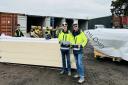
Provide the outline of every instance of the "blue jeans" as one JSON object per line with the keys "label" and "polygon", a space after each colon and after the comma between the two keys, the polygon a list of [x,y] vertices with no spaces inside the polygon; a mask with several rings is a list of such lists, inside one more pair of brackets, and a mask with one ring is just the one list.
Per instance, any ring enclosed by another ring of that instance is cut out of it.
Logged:
{"label": "blue jeans", "polygon": [[68,72],[72,71],[71,70],[70,57],[70,51],[68,50],[61,50],[62,60],[62,64],[63,68],[62,66],[63,71]]}
{"label": "blue jeans", "polygon": [[83,62],[83,53],[81,52],[79,53],[74,53],[75,58],[76,62],[77,72],[79,74],[80,78],[84,78],[85,76],[85,70]]}

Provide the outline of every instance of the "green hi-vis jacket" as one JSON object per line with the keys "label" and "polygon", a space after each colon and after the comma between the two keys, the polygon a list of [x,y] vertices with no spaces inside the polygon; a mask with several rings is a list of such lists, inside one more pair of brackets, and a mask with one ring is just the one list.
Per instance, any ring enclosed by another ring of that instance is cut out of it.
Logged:
{"label": "green hi-vis jacket", "polygon": [[83,34],[85,33],[81,31],[80,34],[79,34],[76,36],[74,37],[72,34],[73,38],[72,44],[75,45],[82,45],[82,47],[85,47],[87,43],[88,40],[85,34]]}

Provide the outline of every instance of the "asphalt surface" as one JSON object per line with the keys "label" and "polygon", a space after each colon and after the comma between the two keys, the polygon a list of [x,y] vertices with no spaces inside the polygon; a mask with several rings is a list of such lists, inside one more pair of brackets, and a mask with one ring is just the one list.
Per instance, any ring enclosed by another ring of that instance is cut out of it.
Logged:
{"label": "asphalt surface", "polygon": [[60,70],[59,68],[53,68],[40,66],[24,65],[14,64],[4,63],[0,63],[0,85],[128,85],[128,62],[124,61],[119,62],[121,63],[114,62],[113,63],[111,59],[94,59],[93,54],[93,47],[89,45],[84,50],[84,62],[86,69],[86,79],[84,83],[82,84],[78,84],[77,81],[79,79],[75,79],[72,77],[75,73],[75,70],[72,70],[72,76],[67,76],[67,74],[61,75],[59,74]]}

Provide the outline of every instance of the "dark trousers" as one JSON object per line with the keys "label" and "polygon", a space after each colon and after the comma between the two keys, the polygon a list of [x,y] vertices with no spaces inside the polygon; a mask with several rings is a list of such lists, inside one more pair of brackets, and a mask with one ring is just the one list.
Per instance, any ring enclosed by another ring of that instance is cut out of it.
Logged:
{"label": "dark trousers", "polygon": [[62,69],[66,72],[70,72],[71,70],[70,57],[70,50],[61,50],[62,60],[62,67],[63,65]]}

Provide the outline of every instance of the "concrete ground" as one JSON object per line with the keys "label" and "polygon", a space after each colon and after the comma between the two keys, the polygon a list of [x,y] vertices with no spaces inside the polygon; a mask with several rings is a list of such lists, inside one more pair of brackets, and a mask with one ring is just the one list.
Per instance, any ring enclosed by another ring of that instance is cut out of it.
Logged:
{"label": "concrete ground", "polygon": [[[70,77],[65,74],[66,75],[61,75],[59,74],[60,70],[57,68],[52,68],[40,66],[23,65],[15,64],[0,63],[0,85],[79,85],[77,82],[78,79],[74,79],[73,77]],[[85,83],[81,84],[82,85],[128,85],[128,62],[124,61],[119,62],[121,63],[113,62],[112,63],[111,59],[99,59],[97,60],[93,58],[93,50],[92,46],[88,45],[86,49],[83,51],[85,51],[84,58],[84,63],[86,67],[86,79]],[[75,74],[75,70],[73,70],[72,74]]]}

